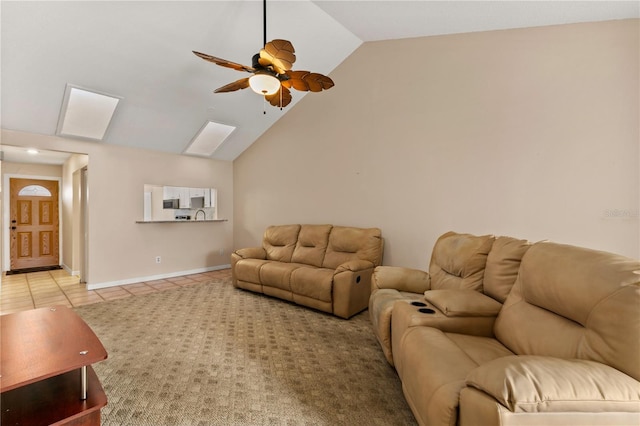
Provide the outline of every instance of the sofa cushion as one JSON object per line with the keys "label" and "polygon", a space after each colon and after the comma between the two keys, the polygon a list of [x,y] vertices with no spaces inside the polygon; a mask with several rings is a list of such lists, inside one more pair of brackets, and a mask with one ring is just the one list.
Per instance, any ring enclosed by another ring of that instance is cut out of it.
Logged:
{"label": "sofa cushion", "polygon": [[[640,262],[618,255],[577,247],[547,242],[533,244],[522,259],[520,272],[514,286],[497,318],[494,330],[497,338],[514,352],[523,355],[544,355],[568,359],[573,358],[591,360],[609,365],[635,378],[640,379],[640,324],[638,309],[640,305]],[[615,318],[626,318],[622,322]]]}
{"label": "sofa cushion", "polygon": [[297,242],[298,235],[301,225],[281,225],[279,226],[269,226],[265,231],[263,237],[263,247],[266,251],[267,259],[282,262],[290,262],[292,257],[293,252]]}
{"label": "sofa cushion", "polygon": [[640,389],[638,381],[609,366],[591,361],[581,360],[567,360],[549,357],[531,356],[510,356],[496,359],[486,363],[471,371],[466,379],[467,385],[481,390],[490,395],[512,412],[542,412],[619,411],[636,412],[640,410]]}
{"label": "sofa cushion", "polygon": [[382,241],[380,228],[359,228],[334,226],[331,231],[327,248],[322,267],[330,269],[335,269],[341,264],[351,260],[367,260],[373,263],[374,266],[379,266],[382,258]]}
{"label": "sofa cushion", "polygon": [[329,236],[332,226],[330,225],[302,225],[298,235],[297,242],[291,260],[293,262],[311,265],[317,267],[321,267],[328,243]]}
{"label": "sofa cushion", "polygon": [[303,266],[301,264],[277,262],[278,261],[271,261],[264,264],[260,269],[260,283],[265,287],[273,287],[288,291],[291,291],[290,278],[293,271]]}
{"label": "sofa cushion", "polygon": [[234,272],[236,279],[248,282],[255,283],[260,283],[260,270],[264,264],[271,262],[267,260],[257,259],[253,259],[249,258],[247,259],[242,259],[236,262]]}
{"label": "sofa cushion", "polygon": [[432,327],[411,327],[404,333],[398,350],[394,350],[394,355],[401,367],[399,372],[406,398],[414,414],[420,424],[451,426],[456,424],[460,389],[464,388],[466,375],[480,364],[502,356],[513,354],[492,338],[446,333]]}
{"label": "sofa cushion", "polygon": [[332,302],[332,292],[333,270],[321,268],[307,267],[302,266],[291,273],[291,291],[295,294],[326,302]]}
{"label": "sofa cushion", "polygon": [[424,293],[424,298],[432,304],[448,317],[472,317],[497,316],[502,304],[491,298],[479,292],[472,290],[450,290],[429,290]]}
{"label": "sofa cushion", "polygon": [[431,289],[465,289],[482,291],[483,276],[488,254],[496,237],[490,235],[478,236],[448,232],[439,237],[434,246],[429,269],[431,280]]}
{"label": "sofa cushion", "polygon": [[491,250],[488,254],[484,275],[483,286],[483,292],[502,303],[505,301],[515,282],[519,271],[521,259],[532,244],[526,240],[521,240],[509,237],[501,236],[496,239],[493,244]]}

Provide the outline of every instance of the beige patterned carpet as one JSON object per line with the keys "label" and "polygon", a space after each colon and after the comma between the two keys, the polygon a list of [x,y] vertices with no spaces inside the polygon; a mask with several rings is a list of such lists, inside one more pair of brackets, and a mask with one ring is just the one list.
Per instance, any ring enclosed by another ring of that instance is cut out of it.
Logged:
{"label": "beige patterned carpet", "polygon": [[75,309],[95,331],[109,353],[109,359],[93,365],[110,400],[102,412],[103,425],[392,425],[416,425],[415,421],[404,399],[399,378],[385,360],[372,332],[366,311],[349,320],[345,320],[265,296],[235,289],[228,279],[142,296],[84,306]]}

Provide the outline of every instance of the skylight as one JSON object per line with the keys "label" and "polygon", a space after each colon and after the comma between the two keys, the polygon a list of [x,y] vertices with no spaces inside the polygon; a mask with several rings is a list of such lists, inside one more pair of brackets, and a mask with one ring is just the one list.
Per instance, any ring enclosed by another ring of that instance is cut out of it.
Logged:
{"label": "skylight", "polygon": [[67,83],[66,87],[56,133],[57,135],[75,137],[101,141],[104,137],[112,118],[116,108],[121,98],[114,96],[92,91],[68,84]]}
{"label": "skylight", "polygon": [[211,121],[207,121],[183,152],[185,154],[201,156],[211,156],[221,145],[228,136],[234,131],[236,127]]}

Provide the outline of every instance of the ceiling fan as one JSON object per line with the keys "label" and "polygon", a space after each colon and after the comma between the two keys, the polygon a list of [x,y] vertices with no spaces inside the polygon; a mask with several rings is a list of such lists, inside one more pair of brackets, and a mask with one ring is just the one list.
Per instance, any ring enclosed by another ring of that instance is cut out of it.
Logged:
{"label": "ceiling fan", "polygon": [[328,77],[321,74],[307,71],[295,71],[291,69],[296,59],[294,47],[290,41],[279,39],[275,39],[267,43],[266,38],[266,0],[263,0],[263,34],[264,48],[252,57],[252,66],[248,66],[212,56],[201,52],[193,51],[195,55],[205,60],[221,66],[253,74],[252,76],[241,79],[218,88],[213,93],[231,92],[251,87],[253,91],[263,96],[271,105],[282,108],[287,106],[292,100],[290,88],[302,91],[318,92],[329,89],[334,86],[334,82]]}

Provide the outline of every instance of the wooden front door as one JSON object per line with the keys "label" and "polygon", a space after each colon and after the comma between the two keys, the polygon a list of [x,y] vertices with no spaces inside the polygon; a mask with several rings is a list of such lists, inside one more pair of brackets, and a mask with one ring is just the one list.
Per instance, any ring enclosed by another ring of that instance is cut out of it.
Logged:
{"label": "wooden front door", "polygon": [[54,266],[59,265],[59,223],[58,200],[58,181],[10,178],[10,264],[11,270],[36,267]]}

